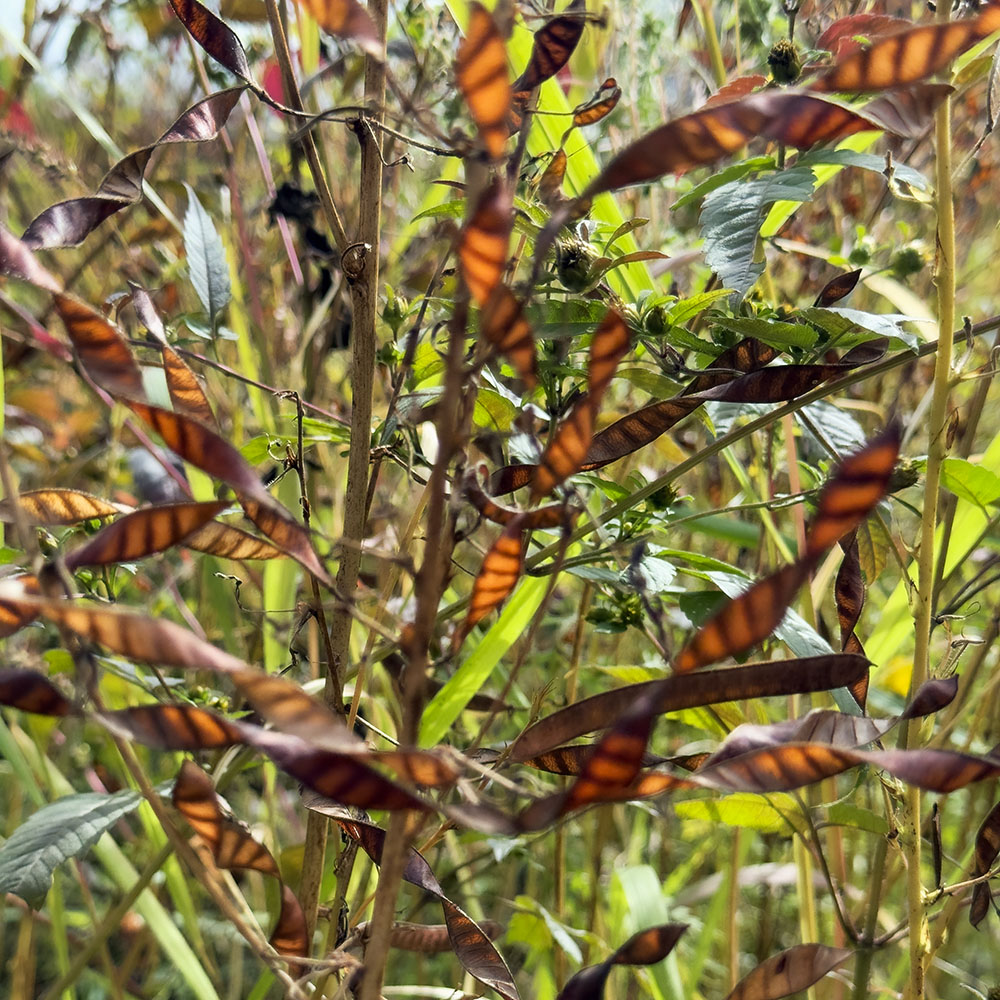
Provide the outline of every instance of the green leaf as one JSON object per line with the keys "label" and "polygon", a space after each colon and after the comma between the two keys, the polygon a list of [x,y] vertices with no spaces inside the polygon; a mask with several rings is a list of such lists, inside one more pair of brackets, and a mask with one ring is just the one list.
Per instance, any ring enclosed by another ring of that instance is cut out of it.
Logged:
{"label": "green leaf", "polygon": [[490,628],[471,654],[429,703],[422,717],[418,744],[425,747],[438,745],[470,700],[486,682],[497,664],[517,639],[521,637],[541,603],[548,585],[548,577],[526,577],[519,585],[496,621]]}
{"label": "green leaf", "polygon": [[985,468],[958,457],[945,457],[941,470],[941,485],[952,493],[961,498],[982,507],[995,503],[1000,497],[1000,476]]}
{"label": "green leaf", "polygon": [[667,398],[676,394],[678,390],[677,382],[659,373],[647,368],[634,367],[618,368],[614,377],[625,379],[633,385],[657,399]]}
{"label": "green leaf", "polygon": [[[811,166],[815,164],[827,164],[841,166],[852,166],[878,173],[883,174],[886,168],[886,161],[884,157],[845,148],[839,149],[818,149],[800,157],[796,162],[796,166]],[[922,191],[929,190],[930,185],[926,177],[918,171],[904,164],[894,161],[892,166],[894,179]]]}
{"label": "green leaf", "polygon": [[[678,301],[669,308],[667,318],[670,324],[677,326],[685,325],[714,303],[731,295],[732,289],[723,288],[701,293]],[[715,355],[723,351],[709,342],[701,342],[703,352]]]}
{"label": "green leaf", "polygon": [[476,399],[473,418],[475,424],[488,430],[505,432],[510,431],[514,420],[518,415],[519,409],[507,398],[494,390],[485,387],[480,389]]}
{"label": "green leaf", "polygon": [[749,793],[737,793],[718,800],[693,800],[674,803],[674,810],[677,816],[683,819],[700,820],[755,830],[762,833],[782,834],[790,837],[793,832],[792,826],[782,813],[795,813],[797,807],[794,799],[790,795],[776,794],[766,797]]}
{"label": "green leaf", "polygon": [[184,219],[183,238],[192,283],[204,308],[213,322],[231,300],[231,290],[228,266],[223,243],[210,217],[191,187],[185,184],[189,197],[188,209]]}
{"label": "green leaf", "polygon": [[892,542],[881,522],[876,517],[870,517],[859,525],[857,536],[860,564],[866,583],[871,586],[887,565]]}
{"label": "green leaf", "polygon": [[809,168],[793,167],[778,173],[748,180],[744,179],[727,183],[709,194],[705,199],[701,214],[702,229],[705,242],[705,260],[718,275],[722,284],[736,291],[742,299],[764,271],[763,249],[759,242],[759,232],[767,207],[779,201],[806,202],[813,194],[814,175]]}
{"label": "green leaf", "polygon": [[825,309],[814,307],[801,310],[800,315],[809,322],[819,326],[823,329],[842,346],[854,346],[848,335],[858,328],[876,336],[884,336],[890,338],[890,346],[904,346],[909,349],[915,351],[918,345],[918,337],[903,328],[903,324],[926,322],[922,319],[896,314],[886,314],[878,315],[852,309],[834,307]]}
{"label": "green leaf", "polygon": [[697,185],[674,201],[671,209],[676,210],[697,201],[725,184],[743,177],[750,173],[771,170],[776,166],[773,158],[768,156],[760,156],[727,166],[706,180]]}
{"label": "green leaf", "polygon": [[667,590],[675,578],[677,573],[676,567],[666,560],[655,556],[644,555],[635,568],[626,568],[620,575],[620,584],[635,590],[640,583],[644,591],[648,594],[658,594]]}
{"label": "green leaf", "polygon": [[816,342],[817,336],[814,330],[807,325],[753,317],[712,317],[712,324],[745,337],[753,337],[780,349],[791,347],[809,348]]}
{"label": "green leaf", "polygon": [[84,793],[66,796],[40,809],[18,828],[0,848],[0,892],[10,892],[21,897],[33,909],[40,909],[50,888],[53,871],[64,861],[82,855],[112,826],[121,818],[134,810],[141,801],[141,794],[131,790],[124,790],[111,795]]}
{"label": "green leaf", "polygon": [[827,812],[827,820],[831,825],[846,826],[867,831],[884,836],[888,833],[888,823],[884,818],[866,809],[844,802],[829,805]]}

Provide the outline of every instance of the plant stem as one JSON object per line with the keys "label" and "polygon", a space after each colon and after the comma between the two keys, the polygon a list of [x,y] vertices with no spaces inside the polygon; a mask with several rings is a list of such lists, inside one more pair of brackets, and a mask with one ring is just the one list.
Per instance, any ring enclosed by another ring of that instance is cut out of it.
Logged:
{"label": "plant stem", "polygon": [[107,913],[104,919],[87,941],[79,948],[69,966],[57,982],[53,984],[43,996],[43,1000],[55,1000],[77,981],[91,959],[105,944],[112,935],[119,933],[120,924],[125,915],[132,907],[140,895],[173,852],[173,846],[168,842],[162,846],[150,861],[128,893],[111,909]]}
{"label": "plant stem", "polygon": [[[935,541],[941,468],[945,453],[945,428],[951,384],[951,364],[954,340],[955,292],[955,245],[954,212],[951,178],[950,98],[945,98],[935,117],[938,263],[937,277],[939,332],[929,426],[929,438],[923,514],[921,522],[917,589],[914,602],[915,638],[914,662],[910,688],[910,696],[928,679],[935,565]],[[909,934],[910,976],[906,994],[907,1000],[923,1000],[925,993],[925,964],[927,952],[927,928],[921,876],[921,849],[920,822],[922,795],[917,786],[907,786],[902,844],[907,866],[907,899]],[[904,747],[916,742],[920,722],[911,719],[900,735]]]}

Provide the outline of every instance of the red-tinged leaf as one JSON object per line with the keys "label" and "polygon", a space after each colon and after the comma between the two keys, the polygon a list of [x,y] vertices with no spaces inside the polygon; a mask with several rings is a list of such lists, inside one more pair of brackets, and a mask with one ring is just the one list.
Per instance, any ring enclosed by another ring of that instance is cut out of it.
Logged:
{"label": "red-tinged leaf", "polygon": [[[839,540],[844,553],[835,583],[835,598],[841,634],[842,651],[864,655],[864,649],[854,630],[860,617],[864,603],[865,593],[861,570],[856,530]],[[864,713],[870,676],[866,674],[858,683],[850,688],[852,695]]]}
{"label": "red-tinged leaf", "polygon": [[270,543],[236,527],[213,520],[184,539],[183,545],[187,548],[224,558],[239,560],[265,560],[285,557],[285,553]]}
{"label": "red-tinged leaf", "polygon": [[[422,954],[437,954],[452,950],[452,944],[447,924],[429,925],[400,922],[396,922],[390,932],[390,946],[397,949]],[[479,923],[481,930],[489,936],[494,941],[504,933],[504,927],[497,922],[484,920]],[[369,932],[369,923],[365,921],[357,925],[355,932],[364,942]]]}
{"label": "red-tinged leaf", "polygon": [[[507,1000],[519,1000],[519,995],[510,971],[492,943],[488,934],[459,907],[444,895],[440,885],[428,863],[419,853],[410,848],[402,877],[405,881],[438,898],[442,905],[452,949],[462,965],[473,977],[490,987]],[[358,842],[376,864],[380,863],[385,840],[385,831],[374,825],[332,813],[336,821],[347,834]]]}
{"label": "red-tinged leaf", "polygon": [[81,365],[93,382],[112,396],[139,399],[146,398],[140,369],[123,337],[107,319],[87,305],[65,295],[57,294],[54,299],[57,310],[65,326]]}
{"label": "red-tinged leaf", "polygon": [[565,199],[562,190],[562,186],[568,162],[567,156],[564,150],[561,148],[556,150],[538,182],[538,194],[543,204],[551,208],[562,203]]}
{"label": "red-tinged leaf", "polygon": [[701,108],[707,108],[746,96],[766,86],[768,82],[765,76],[757,74],[753,74],[746,76],[740,77],[727,83],[714,94],[707,99]]}
{"label": "red-tinged leaf", "polygon": [[239,78],[249,83],[253,82],[249,65],[241,42],[228,26],[197,0],[169,0],[174,12],[194,40],[215,60]]}
{"label": "red-tinged leaf", "polygon": [[[553,774],[575,776],[580,775],[599,744],[589,743],[557,747],[542,754],[520,762],[527,766]],[[640,764],[644,768],[675,761],[677,759],[668,759],[645,751]]]}
{"label": "red-tinged leaf", "polygon": [[280,549],[298,562],[318,580],[329,587],[333,587],[333,581],[312,545],[309,534],[303,526],[291,518],[286,509],[269,496],[263,501],[240,496],[240,502],[248,518]]}
{"label": "red-tinged leaf", "polygon": [[607,78],[591,100],[575,108],[573,114],[573,124],[578,127],[584,127],[601,121],[613,111],[619,102],[622,95],[621,89],[614,78]]}
{"label": "red-tinged leaf", "polygon": [[851,950],[829,947],[818,944],[801,944],[793,947],[763,962],[737,984],[736,988],[727,996],[726,1000],[775,1000],[803,991],[845,962],[852,954]]}
{"label": "red-tinged leaf", "polygon": [[809,567],[806,563],[794,563],[759,581],[738,597],[726,603],[721,610],[700,629],[674,660],[674,669],[679,673],[689,672],[731,656],[736,656],[769,637],[780,622],[799,589],[808,577]]}
{"label": "red-tinged leaf", "polygon": [[267,503],[273,502],[259,478],[237,449],[207,427],[187,416],[144,403],[128,399],[127,404],[137,416],[156,432],[170,450],[208,475],[229,485],[241,496]]}
{"label": "red-tinged leaf", "polygon": [[63,717],[73,714],[74,710],[72,704],[51,682],[47,677],[35,671],[13,668],[1,668],[0,673],[0,704],[28,712],[54,717]]}
{"label": "red-tinged leaf", "polygon": [[535,802],[518,817],[519,824],[526,830],[540,829],[556,819],[595,803],[619,800],[623,792],[630,789],[640,772],[651,730],[656,706],[653,693],[649,693],[631,706],[615,723],[596,746],[574,782],[567,790]]}
{"label": "red-tinged leaf", "polygon": [[[34,608],[26,605],[20,600],[8,600],[0,596],[0,639],[15,633],[37,619],[38,615]],[[2,582],[8,586],[12,585],[19,588],[18,594],[38,595],[39,591],[37,578],[28,574],[24,574],[7,578]]]}
{"label": "red-tinged leaf", "polygon": [[297,898],[282,882],[277,864],[268,850],[252,838],[248,831],[234,821],[224,817],[210,777],[191,761],[185,761],[175,782],[173,793],[174,805],[209,848],[217,867],[228,870],[253,870],[277,879],[281,885],[281,910],[270,942],[280,955],[303,959],[309,952],[309,938],[304,915]]}
{"label": "red-tinged leaf", "polygon": [[462,484],[463,493],[482,517],[494,523],[507,526],[516,518],[521,518],[521,523],[526,530],[544,530],[568,526],[580,512],[578,508],[563,504],[554,504],[524,512],[499,505],[485,492],[480,483],[476,469],[467,469]]}
{"label": "red-tinged leaf", "polygon": [[808,558],[817,558],[860,524],[886,493],[898,456],[901,434],[898,425],[892,424],[862,450],[846,458],[838,467],[819,497],[817,513],[807,533],[806,552]]}
{"label": "red-tinged leaf", "polygon": [[217,427],[215,416],[202,387],[194,373],[178,354],[170,346],[163,345],[164,372],[171,400],[175,411],[195,419],[211,429]]}
{"label": "red-tinged leaf", "polygon": [[247,743],[244,727],[209,710],[192,705],[176,704],[172,705],[149,705],[102,713],[97,716],[110,730],[136,740],[146,746],[160,750],[181,751],[216,750]]}
{"label": "red-tinged leaf", "polygon": [[505,43],[493,17],[480,3],[472,2],[469,8],[469,21],[465,36],[459,48],[455,69],[456,80],[488,153],[495,160],[501,159],[508,134],[508,122],[512,98]]}
{"label": "red-tinged leaf", "polygon": [[814,304],[820,307],[829,307],[846,297],[856,286],[862,274],[861,268],[838,275],[827,283],[817,297]]}
{"label": "red-tinged leaf", "polygon": [[227,502],[214,501],[201,503],[187,502],[140,509],[128,514],[104,528],[83,545],[67,555],[65,564],[72,571],[82,566],[101,566],[136,560],[164,551],[180,543],[227,507]]}
{"label": "red-tinged leaf", "polygon": [[55,526],[77,524],[90,519],[102,519],[118,514],[121,508],[85,492],[69,489],[46,488],[27,492],[0,502],[0,522],[13,523],[17,519],[14,510],[15,505],[27,524]]}
{"label": "red-tinged leaf", "polygon": [[957,56],[994,30],[996,16],[987,10],[977,18],[940,22],[909,27],[887,34],[880,34],[868,48],[858,50],[839,59],[835,65],[812,84],[811,90],[830,92],[876,92],[889,88],[902,87],[926,79],[945,67]]}
{"label": "red-tinged leaf", "polygon": [[516,92],[530,91],[560,71],[568,62],[579,41],[583,31],[586,0],[574,0],[560,16],[553,18],[535,33],[532,50],[527,67],[512,87]]}
{"label": "red-tinged leaf", "polygon": [[206,473],[226,483],[234,489],[247,515],[275,545],[298,562],[324,584],[331,586],[332,581],[315,551],[305,528],[292,519],[288,512],[270,496],[253,470],[236,449],[218,435],[192,418],[129,399],[126,404],[142,419],[157,432],[171,450]]}
{"label": "red-tinged leaf", "polygon": [[[753,339],[746,339],[723,353],[700,375],[690,383],[682,395],[652,404],[626,416],[594,435],[581,467],[581,471],[592,471],[615,461],[650,443],[703,404],[705,400],[697,394],[735,378],[733,372],[752,372],[767,365],[778,354],[776,350]],[[535,467],[530,465],[507,466],[496,472],[491,480],[491,490],[498,495],[510,492],[531,482]]]}
{"label": "red-tinged leaf", "polygon": [[485,307],[495,288],[499,285],[507,262],[509,241],[513,222],[512,193],[498,176],[481,197],[468,223],[464,228],[459,241],[458,252],[462,275],[474,302],[481,307]]}
{"label": "red-tinged leaf", "polygon": [[178,625],[168,621],[110,609],[33,596],[28,594],[22,582],[8,580],[0,584],[0,599],[16,608],[60,625],[127,658],[140,662],[190,669],[204,669],[225,673],[245,668],[243,662]]}
{"label": "red-tinged leaf", "polygon": [[689,926],[680,924],[666,924],[649,928],[634,935],[602,963],[584,968],[571,977],[557,996],[557,1000],[601,1000],[609,973],[613,966],[646,966],[655,964],[668,956]]}
{"label": "red-tinged leaf", "polygon": [[589,402],[596,412],[615,372],[621,360],[629,350],[630,340],[628,328],[621,314],[611,308],[607,313],[593,336],[588,367],[588,396]]}
{"label": "red-tinged leaf", "polygon": [[574,405],[569,414],[559,425],[544,451],[539,465],[523,467],[530,475],[532,503],[550,494],[563,482],[579,470],[592,440],[595,417],[595,409],[588,396],[584,394]]}
{"label": "red-tinged leaf", "polygon": [[933,84],[923,83],[892,91],[879,97],[865,105],[864,114],[882,124],[887,131],[906,138],[917,138],[923,135],[931,125],[935,111],[945,98],[954,92],[954,88],[946,84]]}
{"label": "red-tinged leaf", "polygon": [[611,690],[574,703],[538,721],[522,733],[511,748],[510,759],[517,762],[526,761],[587,733],[607,728],[639,699],[653,692],[656,698],[655,710],[657,714],[737,700],[808,693],[848,686],[869,669],[864,657],[834,654],[815,657],[749,664],[742,667],[669,677]]}
{"label": "red-tinged leaf", "polygon": [[[32,221],[23,237],[24,243],[33,249],[69,247],[78,245],[99,225],[110,216],[141,199],[144,173],[151,155],[160,146],[186,142],[204,142],[215,138],[223,127],[245,88],[238,87],[211,95],[189,108],[152,144],[135,151],[116,163],[102,181],[94,195],[62,202],[48,208]],[[218,19],[194,0],[172,0],[175,10],[181,6],[194,12],[195,21],[203,15],[221,25],[225,32],[229,31]]]}
{"label": "red-tinged leaf", "polygon": [[29,247],[10,233],[5,227],[0,226],[0,273],[28,282],[55,294],[61,291],[61,286],[58,280],[39,263]]}
{"label": "red-tinged leaf", "polygon": [[995,778],[1000,774],[1000,761],[946,750],[905,750],[871,751],[854,750],[813,743],[794,743],[754,750],[710,767],[703,767],[696,773],[697,780],[707,786],[732,791],[769,792],[794,790],[841,773],[861,764],[869,764],[882,769],[902,781],[928,791],[945,794],[979,781]]}
{"label": "red-tinged leaf", "polygon": [[869,119],[847,108],[805,93],[777,90],[754,94],[699,110],[665,124],[629,146],[615,157],[580,197],[584,202],[600,193],[654,180],[668,173],[680,173],[697,166],[709,164],[741,149],[750,139],[759,137],[801,148],[844,138],[855,133],[881,127]]}
{"label": "red-tinged leaf", "polygon": [[[989,872],[1000,853],[1000,802],[998,802],[985,817],[976,835],[975,848],[975,863],[972,876],[978,878]],[[973,888],[972,898],[969,913],[969,920],[973,927],[978,927],[990,911],[992,900],[992,891],[988,882],[984,881],[976,884]]]}
{"label": "red-tinged leaf", "polygon": [[707,768],[726,760],[762,747],[777,746],[787,743],[814,743],[843,748],[861,747],[881,738],[900,722],[909,719],[926,717],[946,707],[957,695],[957,677],[927,681],[901,715],[883,719],[874,719],[863,716],[850,715],[833,710],[813,710],[803,717],[766,725],[743,724],[736,727],[717,750],[704,760],[703,766]]}
{"label": "red-tinged leaf", "polygon": [[380,42],[375,24],[367,10],[356,0],[295,0],[299,5],[307,10],[321,27],[330,34],[355,41],[362,49],[378,57],[383,56],[383,47]]}
{"label": "red-tinged leaf", "polygon": [[165,327],[160,316],[153,303],[151,295],[146,289],[135,283],[130,281],[129,285],[133,307],[138,318],[152,336],[162,345],[167,344]]}
{"label": "red-tinged leaf", "polygon": [[534,387],[537,382],[537,355],[534,334],[530,325],[524,317],[521,303],[503,283],[497,283],[492,290],[480,316],[480,331],[485,339],[509,359],[517,374],[529,389]]}
{"label": "red-tinged leaf", "polygon": [[913,25],[909,20],[880,14],[855,14],[834,21],[816,40],[813,48],[830,51],[837,58],[843,58],[863,48],[864,44],[856,39],[873,39],[880,35],[894,32]]}
{"label": "red-tinged leaf", "polygon": [[493,611],[513,590],[523,572],[524,556],[524,527],[522,518],[516,518],[509,523],[485,556],[472,588],[467,615],[456,635],[456,649],[475,625]]}

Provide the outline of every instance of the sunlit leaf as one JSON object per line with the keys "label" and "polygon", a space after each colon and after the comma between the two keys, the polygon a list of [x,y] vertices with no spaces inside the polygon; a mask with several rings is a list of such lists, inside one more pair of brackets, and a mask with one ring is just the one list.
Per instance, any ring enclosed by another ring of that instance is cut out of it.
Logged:
{"label": "sunlit leaf", "polygon": [[185,216],[183,233],[185,252],[192,282],[200,300],[211,321],[215,322],[219,314],[228,304],[232,296],[224,245],[208,213],[193,190],[186,185],[188,196],[188,208]]}
{"label": "sunlit leaf", "polygon": [[487,150],[494,160],[501,158],[508,135],[508,122],[512,98],[505,43],[493,17],[480,3],[472,2],[469,8],[469,21],[465,36],[459,48],[455,69],[456,80]]}
{"label": "sunlit leaf", "polygon": [[518,375],[529,389],[534,387],[537,381],[537,355],[533,331],[524,316],[521,303],[502,282],[498,282],[492,289],[480,315],[480,331],[485,339],[498,351],[507,356]]}
{"label": "sunlit leaf", "polygon": [[211,520],[228,505],[224,502],[213,501],[202,503],[188,502],[140,509],[128,514],[102,529],[85,544],[67,555],[66,564],[71,571],[83,566],[100,566],[136,560],[161,552],[184,541],[187,537]]}
{"label": "sunlit leaf", "polygon": [[252,82],[251,73],[244,49],[238,38],[227,25],[197,0],[168,0],[176,15],[196,42],[215,60],[239,78],[247,82]]}
{"label": "sunlit leaf", "polygon": [[483,194],[461,235],[458,250],[462,274],[473,300],[482,307],[486,305],[493,291],[500,283],[507,259],[512,222],[512,203],[510,191],[498,176]]}
{"label": "sunlit leaf", "polygon": [[510,595],[523,572],[524,556],[524,516],[520,515],[509,522],[500,536],[487,552],[474,582],[466,617],[456,636],[456,644],[460,644],[474,626],[491,612]]}
{"label": "sunlit leaf", "polygon": [[214,414],[202,387],[194,373],[179,355],[170,346],[164,345],[162,349],[164,362],[164,372],[171,401],[176,411],[191,417],[211,428],[217,427]]}
{"label": "sunlit leaf", "polygon": [[835,20],[816,40],[814,48],[828,50],[837,58],[842,58],[864,48],[863,42],[857,39],[871,40],[878,36],[911,26],[912,22],[905,19],[878,14],[855,14]]}
{"label": "sunlit leaf", "polygon": [[281,558],[285,556],[284,552],[266,541],[231,525],[216,521],[212,521],[185,538],[183,543],[185,547],[223,558],[238,560],[257,560]]}
{"label": "sunlit leaf", "polygon": [[14,504],[19,509],[25,523],[51,526],[76,524],[91,519],[104,518],[118,514],[120,508],[82,491],[60,488],[47,488],[23,493],[12,499],[8,498],[0,502],[0,522],[15,523]]}
{"label": "sunlit leaf", "polygon": [[268,850],[252,838],[248,831],[234,821],[224,817],[210,777],[191,761],[184,761],[173,788],[173,801],[175,806],[210,849],[215,862],[220,868],[228,870],[253,870],[277,879],[281,885],[281,909],[270,943],[282,955],[298,958],[306,957],[309,952],[309,940],[304,913],[295,895],[284,887],[277,864]]}
{"label": "sunlit leaf", "polygon": [[36,671],[17,668],[0,668],[0,704],[25,711],[55,717],[63,717],[72,713],[73,707],[69,701],[52,683],[46,676]]}
{"label": "sunlit leaf", "polygon": [[32,251],[23,241],[18,239],[4,227],[0,225],[0,272],[28,282],[53,293],[61,291],[60,283],[37,259]]}
{"label": "sunlit leaf", "polygon": [[958,55],[997,28],[997,15],[988,8],[977,18],[939,22],[909,27],[887,34],[880,34],[868,48],[859,49],[841,57],[835,65],[812,84],[811,89],[829,92],[872,92],[919,82],[944,68]]}
{"label": "sunlit leaf", "polygon": [[568,159],[564,149],[557,149],[538,182],[538,194],[544,205],[551,207],[561,203],[565,197],[562,192],[562,185],[568,163]]}
{"label": "sunlit leaf", "polygon": [[145,395],[141,372],[124,338],[107,319],[84,303],[63,294],[57,294],[54,299],[57,310],[65,326],[81,365],[96,385],[116,397],[123,396],[141,400]]}
{"label": "sunlit leaf", "polygon": [[530,91],[555,75],[569,60],[578,43],[583,31],[586,0],[573,0],[562,14],[546,22],[534,35],[532,50],[526,69],[512,86],[516,92]]}
{"label": "sunlit leaf", "polygon": [[365,7],[356,0],[296,0],[299,5],[306,9],[323,29],[333,35],[355,41],[362,49],[378,57],[382,57],[382,48],[374,22]]}
{"label": "sunlit leaf", "polygon": [[578,127],[584,127],[599,122],[613,111],[619,102],[622,95],[621,89],[614,78],[607,78],[592,99],[574,109],[573,116],[573,124]]}

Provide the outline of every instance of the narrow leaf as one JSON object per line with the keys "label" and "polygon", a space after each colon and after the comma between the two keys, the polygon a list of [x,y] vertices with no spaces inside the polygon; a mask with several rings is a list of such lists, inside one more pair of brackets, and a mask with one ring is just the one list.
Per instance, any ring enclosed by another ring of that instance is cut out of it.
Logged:
{"label": "narrow leaf", "polygon": [[508,122],[511,104],[511,89],[505,44],[493,16],[479,2],[472,2],[469,9],[469,21],[465,36],[459,48],[455,69],[456,80],[489,155],[495,160],[501,159],[508,134]]}
{"label": "narrow leaf", "polygon": [[0,522],[11,523],[15,522],[14,505],[18,508],[26,523],[52,526],[77,524],[90,519],[101,519],[119,514],[119,507],[82,491],[67,489],[46,488],[23,493],[0,502]]}
{"label": "narrow leaf", "polygon": [[191,279],[202,305],[213,323],[232,298],[229,275],[224,246],[211,218],[190,186],[185,184],[188,194],[188,209],[184,219],[183,238]]}
{"label": "narrow leaf", "polygon": [[794,994],[806,989],[842,964],[853,953],[849,950],[829,947],[817,944],[805,944],[795,946],[761,963],[728,994],[726,1000],[774,1000]]}

